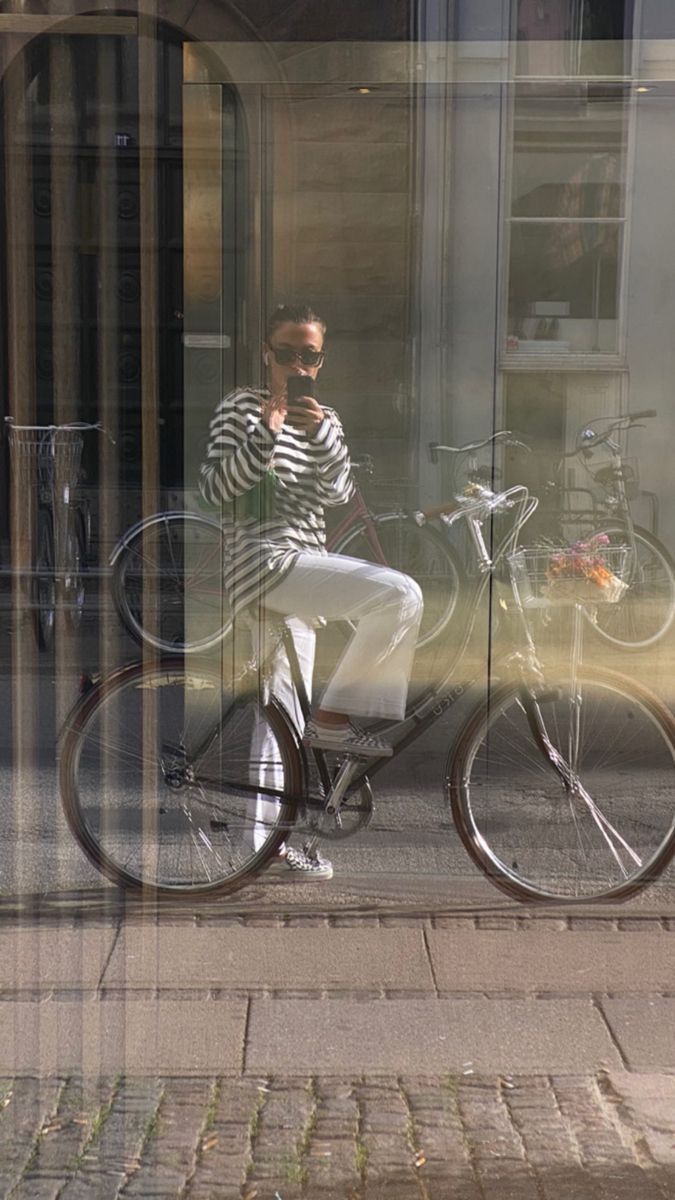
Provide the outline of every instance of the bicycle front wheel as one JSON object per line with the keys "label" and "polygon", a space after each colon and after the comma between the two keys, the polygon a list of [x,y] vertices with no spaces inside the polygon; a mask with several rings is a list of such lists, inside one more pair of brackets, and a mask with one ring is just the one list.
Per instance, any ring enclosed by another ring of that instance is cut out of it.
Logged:
{"label": "bicycle front wheel", "polygon": [[232,623],[231,613],[223,582],[223,565],[228,553],[222,530],[217,522],[191,512],[167,512],[152,516],[127,533],[114,559],[112,585],[114,601],[121,620],[129,634],[139,643],[145,643],[164,653],[188,653],[204,651],[214,646],[229,633]]}
{"label": "bicycle front wheel", "polygon": [[424,611],[417,642],[418,649],[427,648],[439,638],[457,612],[460,600],[461,567],[451,546],[437,531],[427,525],[420,526],[406,514],[391,513],[374,516],[372,520],[372,541],[367,525],[363,524],[349,533],[335,548],[337,552],[370,562],[380,562],[412,577],[421,588],[424,600]]}
{"label": "bicycle front wheel", "polygon": [[[520,900],[576,900],[625,899],[658,876],[675,852],[675,723],[670,713],[650,691],[613,672],[595,671],[581,676],[573,693],[568,684],[552,689],[536,703],[517,685],[504,685],[474,712],[449,759],[448,776],[451,806],[456,827],[472,859],[497,887]],[[538,710],[553,751],[548,752],[534,731]],[[556,755],[572,769],[567,786],[551,761]]]}
{"label": "bicycle front wheel", "polygon": [[628,588],[623,597],[615,604],[601,604],[594,610],[588,610],[587,615],[596,632],[604,639],[620,649],[639,650],[649,647],[665,635],[672,626],[675,615],[675,564],[666,549],[647,531],[635,528],[632,540],[625,526],[609,525],[600,532],[607,532],[612,544],[629,546],[634,549],[627,578]]}
{"label": "bicycle front wheel", "polygon": [[90,860],[113,882],[127,888],[144,888],[161,895],[189,894],[197,896],[234,890],[250,880],[276,852],[293,824],[302,783],[301,759],[285,716],[274,706],[263,706],[256,695],[224,691],[220,673],[198,665],[185,666],[182,660],[165,660],[155,665],[136,664],[120,671],[87,694],[69,721],[61,758],[60,781],[62,802],[69,826]]}

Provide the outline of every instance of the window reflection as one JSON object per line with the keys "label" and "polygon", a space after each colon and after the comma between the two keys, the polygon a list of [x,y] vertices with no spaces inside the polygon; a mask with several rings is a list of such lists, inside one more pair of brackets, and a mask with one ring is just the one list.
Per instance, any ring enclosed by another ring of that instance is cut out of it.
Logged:
{"label": "window reflection", "polygon": [[518,0],[515,35],[518,42],[517,67],[520,75],[585,75],[622,74],[626,70],[629,44],[623,40],[630,37],[633,18],[633,0]]}
{"label": "window reflection", "polygon": [[513,353],[616,353],[619,348],[619,290],[626,188],[625,169],[626,111],[622,88],[603,87],[599,94],[577,87],[562,90],[549,84],[548,93],[539,88],[517,89],[514,105],[514,131],[509,242],[508,352]]}

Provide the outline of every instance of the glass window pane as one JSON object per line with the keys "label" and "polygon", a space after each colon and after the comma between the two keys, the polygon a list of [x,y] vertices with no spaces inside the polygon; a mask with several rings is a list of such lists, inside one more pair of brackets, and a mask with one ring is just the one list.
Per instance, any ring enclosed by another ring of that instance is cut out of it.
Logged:
{"label": "glass window pane", "polygon": [[625,163],[626,103],[623,89],[596,98],[569,92],[529,90],[525,92],[519,89],[514,106],[514,151],[512,181],[512,215],[524,217],[617,217],[623,215],[625,204]]}
{"label": "glass window pane", "polygon": [[517,73],[521,75],[601,75],[624,74],[628,68],[629,39],[633,21],[633,0],[518,0],[516,20],[517,58]]}
{"label": "glass window pane", "polygon": [[514,221],[511,226],[509,310],[509,350],[520,352],[613,352],[617,351],[618,281],[619,248],[621,244],[620,225],[604,223],[548,223],[524,224]]}

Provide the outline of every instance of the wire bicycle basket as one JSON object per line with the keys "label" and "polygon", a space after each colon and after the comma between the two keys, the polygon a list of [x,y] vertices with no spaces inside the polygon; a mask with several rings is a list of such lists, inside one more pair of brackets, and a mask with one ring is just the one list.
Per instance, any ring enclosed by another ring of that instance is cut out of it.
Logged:
{"label": "wire bicycle basket", "polygon": [[18,477],[20,486],[31,490],[36,485],[40,504],[47,505],[55,509],[60,501],[69,502],[79,480],[83,443],[82,431],[76,428],[52,426],[18,427],[8,423],[8,434],[12,467]]}
{"label": "wire bicycle basket", "polygon": [[554,606],[593,605],[619,602],[629,586],[632,557],[631,547],[625,545],[608,545],[595,538],[592,542],[582,542],[568,547],[520,548],[507,557],[512,586],[522,607],[528,609]]}

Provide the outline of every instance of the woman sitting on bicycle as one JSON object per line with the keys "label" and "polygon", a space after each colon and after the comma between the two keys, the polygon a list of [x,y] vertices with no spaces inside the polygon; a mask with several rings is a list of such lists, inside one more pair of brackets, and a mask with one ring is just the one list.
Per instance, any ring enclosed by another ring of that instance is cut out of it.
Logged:
{"label": "woman sitting on bicycle", "polygon": [[[268,381],[267,389],[241,388],[222,399],[211,422],[207,454],[201,470],[200,489],[208,503],[220,508],[233,553],[225,569],[225,583],[234,614],[261,605],[288,618],[307,691],[311,695],[317,618],[355,621],[356,629],[302,735],[306,745],[344,753],[380,757],[392,752],[386,742],[353,724],[351,716],[402,720],[423,604],[421,590],[411,578],[395,570],[326,551],[324,509],[346,503],[353,491],[348,450],[338,416],[311,395],[288,399],[288,379],[295,376],[316,380],[324,360],[325,322],[309,306],[278,306],[269,319],[263,353]],[[271,688],[301,725],[287,664],[279,653],[273,665]],[[286,852],[290,867],[295,854]]]}

